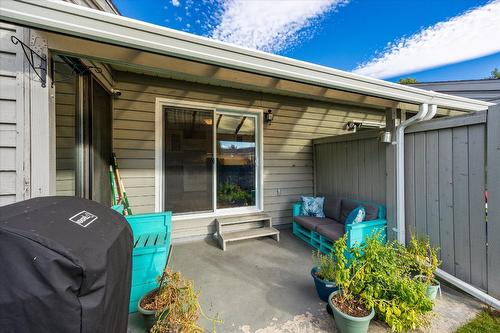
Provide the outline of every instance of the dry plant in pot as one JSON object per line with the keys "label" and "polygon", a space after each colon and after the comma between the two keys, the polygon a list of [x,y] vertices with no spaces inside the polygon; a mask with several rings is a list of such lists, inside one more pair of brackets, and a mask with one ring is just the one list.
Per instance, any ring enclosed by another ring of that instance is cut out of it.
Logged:
{"label": "dry plant in pot", "polygon": [[[159,288],[144,296],[139,303],[139,311],[149,316],[145,318],[146,328],[150,333],[159,333],[182,332],[188,333],[195,332],[202,332],[205,330],[197,324],[201,314],[213,323],[213,330],[215,333],[215,325],[223,321],[217,315],[212,318],[205,315],[199,303],[199,293],[195,291],[192,281],[183,278],[180,272],[174,272],[166,268],[163,273]],[[154,314],[153,319],[150,314]]]}

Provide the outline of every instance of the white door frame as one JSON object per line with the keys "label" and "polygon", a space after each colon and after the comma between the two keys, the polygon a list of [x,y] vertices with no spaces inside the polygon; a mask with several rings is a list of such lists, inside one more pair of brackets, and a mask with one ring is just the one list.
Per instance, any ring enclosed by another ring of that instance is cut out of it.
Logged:
{"label": "white door frame", "polygon": [[[216,204],[216,182],[214,181],[213,192],[214,190],[214,212],[209,212],[178,215],[174,217],[175,220],[226,215],[247,213],[259,211],[263,210],[263,109],[238,107],[215,103],[210,103],[190,101],[179,99],[163,98],[157,97],[155,104],[155,212],[160,212],[164,211],[164,192],[165,188],[164,165],[164,141],[165,137],[164,128],[164,106],[202,109],[214,111],[214,118],[217,113],[237,115],[245,114],[249,114],[255,117],[256,133],[256,203],[255,207],[243,207],[235,208],[217,209]],[[214,135],[214,159],[216,155],[215,147],[216,141]],[[214,168],[214,177],[216,177],[216,171]]]}

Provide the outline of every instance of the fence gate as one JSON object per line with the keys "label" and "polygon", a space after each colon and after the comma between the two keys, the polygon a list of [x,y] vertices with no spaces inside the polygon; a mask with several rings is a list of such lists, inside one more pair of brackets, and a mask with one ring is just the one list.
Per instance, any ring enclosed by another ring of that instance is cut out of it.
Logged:
{"label": "fence gate", "polygon": [[500,298],[500,107],[496,106],[488,111],[480,112],[463,116],[438,119],[415,125],[407,129],[405,137],[405,191],[407,240],[412,232],[428,235],[432,244],[439,247],[443,270],[459,279],[487,292],[493,297]]}

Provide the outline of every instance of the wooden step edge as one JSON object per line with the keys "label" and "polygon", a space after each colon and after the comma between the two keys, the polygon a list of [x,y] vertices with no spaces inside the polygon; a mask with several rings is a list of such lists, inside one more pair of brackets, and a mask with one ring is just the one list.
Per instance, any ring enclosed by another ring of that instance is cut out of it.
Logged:
{"label": "wooden step edge", "polygon": [[[219,235],[223,242],[242,240],[256,238],[270,236],[279,235],[280,231],[274,228],[265,227],[267,228],[262,228],[252,229],[222,233]],[[237,234],[241,234],[241,236],[231,237],[231,236]]]}
{"label": "wooden step edge", "polygon": [[234,224],[239,224],[255,222],[260,222],[269,221],[273,219],[270,217],[261,217],[259,218],[250,218],[238,220],[229,221],[225,221],[217,220],[218,223],[222,226]]}

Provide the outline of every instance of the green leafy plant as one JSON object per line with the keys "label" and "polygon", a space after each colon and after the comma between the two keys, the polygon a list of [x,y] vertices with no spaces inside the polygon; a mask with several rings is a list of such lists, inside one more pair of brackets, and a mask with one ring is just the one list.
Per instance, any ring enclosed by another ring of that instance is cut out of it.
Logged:
{"label": "green leafy plant", "polygon": [[226,182],[219,187],[218,194],[218,199],[222,202],[228,204],[250,205],[252,198],[251,194],[244,190],[238,185],[234,183]]}
{"label": "green leafy plant", "polygon": [[319,251],[313,251],[313,264],[317,267],[316,276],[320,279],[328,281],[334,281],[335,277],[335,266],[336,264],[333,253],[331,252],[328,254],[323,254]]}
{"label": "green leafy plant", "polygon": [[400,257],[400,252],[404,247],[394,242],[386,244],[380,241],[379,237],[375,236],[367,239],[362,249],[363,254],[357,259],[364,267],[364,278],[358,290],[367,307],[374,307],[378,318],[386,323],[396,332],[411,330],[423,327],[427,327],[430,323],[430,313],[432,309],[432,301],[426,297],[426,284],[420,281],[411,278],[408,273],[407,264],[408,258]]}
{"label": "green leafy plant", "polygon": [[486,78],[488,79],[500,79],[500,70],[499,72],[498,68],[494,68],[491,72],[489,77]]}
{"label": "green leafy plant", "polygon": [[428,236],[419,236],[419,238],[413,234],[407,247],[400,248],[400,255],[406,259],[405,262],[410,271],[411,274],[423,276],[425,281],[431,283],[435,277],[434,273],[441,263],[438,257],[439,248],[431,246]]}
{"label": "green leafy plant", "polygon": [[375,309],[377,317],[388,324],[394,332],[398,332],[410,330],[428,326],[433,303],[425,295],[427,285],[421,281],[411,278],[407,265],[413,259],[408,256],[401,256],[400,253],[404,247],[394,242],[385,244],[378,233],[365,240],[363,245],[348,249],[345,236],[334,243],[334,254],[336,259],[335,276],[335,281],[342,291],[338,301],[345,304],[361,301],[366,309]]}
{"label": "green leafy plant", "polygon": [[348,250],[347,243],[347,233],[332,245],[335,258],[335,263],[334,282],[339,286],[340,292],[331,302],[343,312],[352,316],[360,317],[369,315],[372,308],[360,298],[360,292],[363,289],[365,274],[364,270],[365,266],[359,259],[362,255],[357,246]]}

